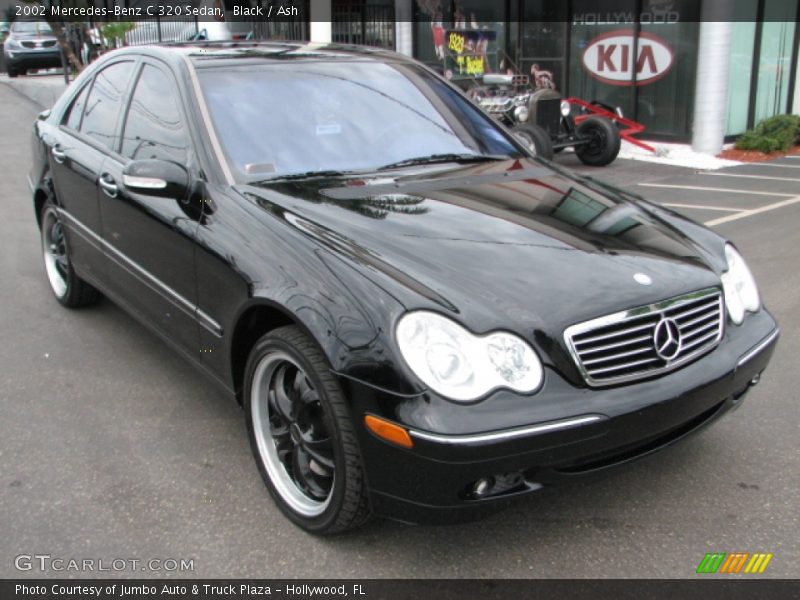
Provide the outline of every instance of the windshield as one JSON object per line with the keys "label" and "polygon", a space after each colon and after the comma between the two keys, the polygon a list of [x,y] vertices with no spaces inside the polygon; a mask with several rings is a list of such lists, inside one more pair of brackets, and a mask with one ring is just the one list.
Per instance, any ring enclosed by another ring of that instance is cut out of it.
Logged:
{"label": "windshield", "polygon": [[52,33],[50,26],[46,22],[40,21],[18,21],[13,24],[11,29],[14,33],[28,35],[34,34],[39,35]]}
{"label": "windshield", "polygon": [[493,121],[446,84],[423,68],[405,63],[350,62],[323,62],[265,65],[221,69],[198,68],[199,78],[214,126],[230,165],[239,181],[254,181],[277,177],[318,172],[364,171],[431,156],[442,158],[519,157],[519,151]]}

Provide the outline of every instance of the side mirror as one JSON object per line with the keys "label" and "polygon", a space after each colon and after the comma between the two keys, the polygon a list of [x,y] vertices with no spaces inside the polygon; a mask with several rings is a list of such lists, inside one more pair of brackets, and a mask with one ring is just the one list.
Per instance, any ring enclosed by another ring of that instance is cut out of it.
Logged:
{"label": "side mirror", "polygon": [[51,113],[51,109],[46,109],[38,114],[37,116],[37,120],[42,121],[47,120],[49,117]]}
{"label": "side mirror", "polygon": [[123,171],[123,185],[134,192],[151,196],[170,198],[181,200],[185,199],[188,193],[189,185],[189,174],[185,168],[175,163],[156,159],[132,161]]}

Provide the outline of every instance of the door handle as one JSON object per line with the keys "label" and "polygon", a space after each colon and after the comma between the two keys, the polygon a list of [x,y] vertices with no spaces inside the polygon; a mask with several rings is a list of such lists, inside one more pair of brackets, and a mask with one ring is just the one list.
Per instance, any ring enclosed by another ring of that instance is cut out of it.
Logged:
{"label": "door handle", "polygon": [[66,155],[61,148],[60,145],[57,145],[52,148],[51,152],[54,159],[57,163],[62,164],[66,161]]}
{"label": "door handle", "polygon": [[118,187],[111,176],[105,172],[99,179],[99,184],[103,191],[106,195],[112,198],[116,198],[118,194]]}

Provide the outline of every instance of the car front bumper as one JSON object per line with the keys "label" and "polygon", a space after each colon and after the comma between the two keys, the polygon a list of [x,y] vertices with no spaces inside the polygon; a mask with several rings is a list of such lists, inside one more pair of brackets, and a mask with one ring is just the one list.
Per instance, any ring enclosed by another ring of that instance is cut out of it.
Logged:
{"label": "car front bumper", "polygon": [[21,69],[39,69],[59,67],[62,66],[60,49],[56,48],[55,50],[48,49],[42,50],[24,50],[6,51],[4,56],[5,60],[6,68]]}
{"label": "car front bumper", "polygon": [[[669,446],[741,405],[746,393],[759,380],[770,359],[779,335],[776,323],[764,309],[739,329],[727,331],[722,343],[711,353],[672,373],[651,380],[605,389],[575,388],[552,369],[547,369],[544,389],[527,400],[547,406],[550,418],[522,426],[457,433],[418,428],[426,419],[424,412],[437,404],[428,397],[401,398],[350,379],[341,379],[356,415],[373,414],[391,420],[408,429],[414,444],[412,449],[399,448],[376,437],[363,426],[359,427],[360,442],[374,513],[411,523],[449,523],[469,520],[507,505],[511,501],[548,485],[586,478]],[[456,407],[481,414],[480,404]],[[477,494],[483,479],[490,494]],[[567,407],[559,414],[552,408],[560,403]],[[576,398],[579,404],[565,400]]]}

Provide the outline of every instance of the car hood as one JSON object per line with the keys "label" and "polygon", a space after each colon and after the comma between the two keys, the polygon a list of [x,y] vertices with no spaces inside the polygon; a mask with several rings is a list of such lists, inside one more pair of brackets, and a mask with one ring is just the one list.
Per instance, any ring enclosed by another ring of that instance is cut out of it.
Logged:
{"label": "car hood", "polygon": [[657,207],[528,159],[492,162],[455,168],[418,170],[414,173],[346,178],[322,178],[243,185],[238,190],[298,230],[337,253],[341,254],[398,283],[393,293],[408,309],[427,307],[450,313],[476,332],[509,327],[527,335],[559,336],[570,324],[699,289],[720,285],[714,257],[722,248],[707,248],[659,215]]}

